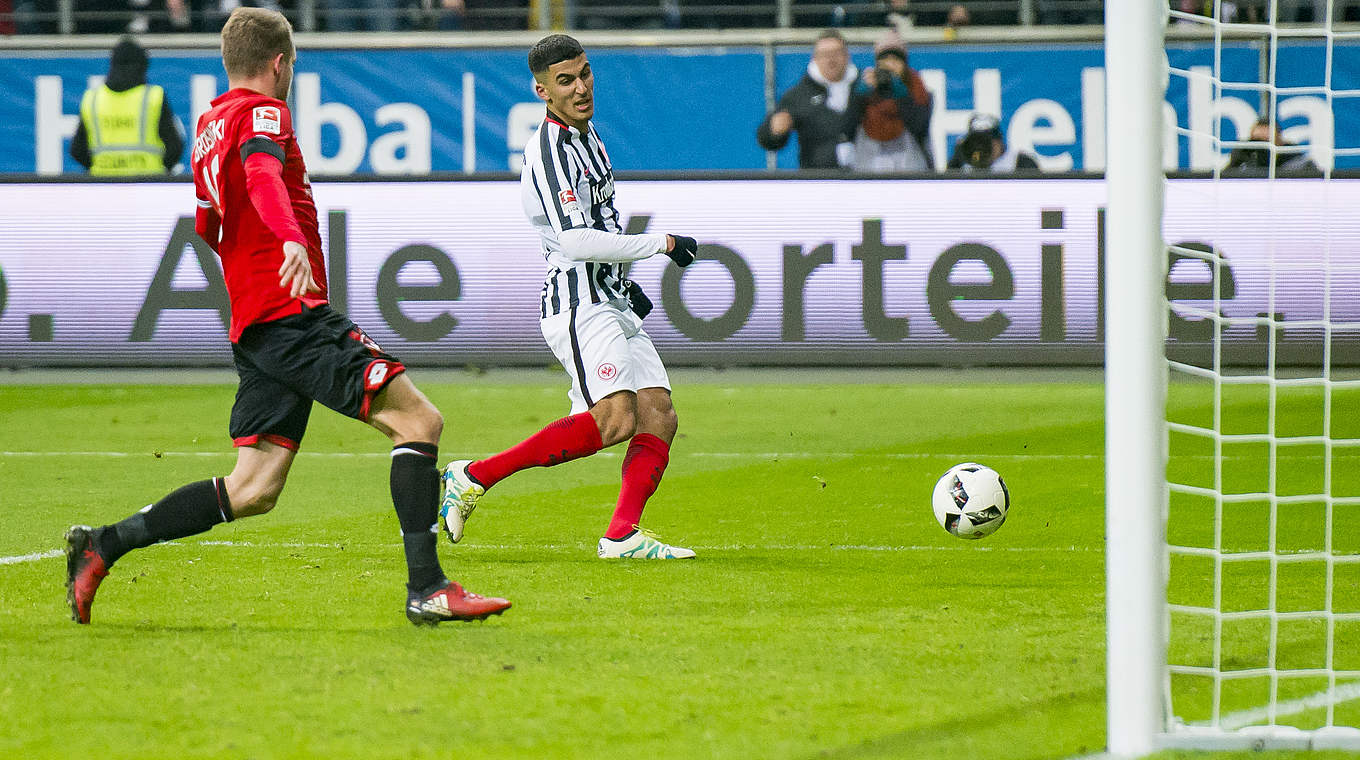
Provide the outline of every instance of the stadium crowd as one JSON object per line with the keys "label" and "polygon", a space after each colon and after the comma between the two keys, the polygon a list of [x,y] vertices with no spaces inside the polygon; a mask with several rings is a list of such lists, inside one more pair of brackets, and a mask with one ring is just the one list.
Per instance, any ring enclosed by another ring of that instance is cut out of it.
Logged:
{"label": "stadium crowd", "polygon": [[[234,7],[257,6],[282,11],[299,31],[373,32],[428,31],[506,31],[535,29],[546,16],[555,28],[590,30],[725,29],[793,27],[944,27],[1026,25],[1098,25],[1103,23],[1104,0],[865,0],[841,2],[830,0],[732,0],[719,4],[708,0],[0,0],[0,35],[59,33],[65,16],[77,34],[216,33]],[[1221,20],[1231,22],[1322,22],[1330,6],[1333,21],[1360,22],[1360,0],[1221,0]],[[1216,0],[1166,0],[1185,23],[1189,15],[1212,16]]]}
{"label": "stadium crowd", "polygon": [[556,28],[591,30],[713,29],[772,28],[789,24],[802,28],[898,26],[953,27],[976,25],[1057,24],[1100,24],[1103,16],[1103,0],[861,0],[857,2],[828,2],[824,0],[790,0],[784,15],[777,0],[732,0],[722,3],[701,0],[0,0],[0,34],[58,34],[64,14],[70,18],[75,34],[216,33],[232,10],[239,6],[259,6],[284,12],[299,31],[382,32],[425,30],[505,31],[535,29],[545,14]]}

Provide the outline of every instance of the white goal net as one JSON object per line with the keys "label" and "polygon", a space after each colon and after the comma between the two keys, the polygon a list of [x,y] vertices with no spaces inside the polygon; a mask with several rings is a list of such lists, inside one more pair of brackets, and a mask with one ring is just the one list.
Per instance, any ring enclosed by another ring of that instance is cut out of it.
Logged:
{"label": "white goal net", "polygon": [[1346,167],[1360,166],[1360,146],[1346,144],[1360,117],[1360,26],[1345,23],[1346,0],[1201,0],[1172,4],[1163,44],[1170,76],[1165,81],[1163,168],[1189,168],[1198,175],[1167,187],[1161,227],[1168,253],[1164,271],[1165,381],[1164,605],[1161,612],[1160,727],[1155,747],[1226,748],[1360,748],[1360,578],[1360,234],[1360,179],[1346,179]]}

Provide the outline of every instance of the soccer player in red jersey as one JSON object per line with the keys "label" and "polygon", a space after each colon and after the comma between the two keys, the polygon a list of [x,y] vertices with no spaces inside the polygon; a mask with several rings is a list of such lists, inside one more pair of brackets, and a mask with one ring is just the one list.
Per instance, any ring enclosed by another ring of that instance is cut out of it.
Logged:
{"label": "soccer player in red jersey", "polygon": [[109,568],[130,550],[207,531],[218,523],[267,512],[275,507],[304,434],[313,400],[369,424],[393,440],[390,487],[402,533],[408,571],[406,615],[415,625],[484,618],[509,608],[509,601],[472,594],[446,578],[437,558],[435,528],[440,497],[440,474],[435,462],[443,417],[404,373],[406,368],[349,320],[329,308],[316,210],[286,100],[296,57],[290,23],[278,12],[243,6],[233,11],[222,30],[222,55],[230,87],[199,120],[191,161],[198,201],[196,231],[220,256],[231,305],[230,339],[240,381],[228,428],[239,456],[231,474],[186,485],[118,523],[97,528],[73,526],[66,535],[68,601],[75,621],[88,624],[94,595]]}

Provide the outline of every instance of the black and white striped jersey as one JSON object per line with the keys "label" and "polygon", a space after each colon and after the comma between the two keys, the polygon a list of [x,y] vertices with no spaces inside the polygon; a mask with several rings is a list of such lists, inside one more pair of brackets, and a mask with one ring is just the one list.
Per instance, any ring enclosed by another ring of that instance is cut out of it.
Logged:
{"label": "black and white striped jersey", "polygon": [[545,317],[569,310],[581,302],[600,303],[624,298],[623,265],[667,250],[665,234],[624,235],[615,205],[614,179],[608,154],[592,124],[583,132],[548,114],[526,146],[521,180],[522,202],[526,216],[540,233],[542,250],[550,269],[542,291],[541,316]]}

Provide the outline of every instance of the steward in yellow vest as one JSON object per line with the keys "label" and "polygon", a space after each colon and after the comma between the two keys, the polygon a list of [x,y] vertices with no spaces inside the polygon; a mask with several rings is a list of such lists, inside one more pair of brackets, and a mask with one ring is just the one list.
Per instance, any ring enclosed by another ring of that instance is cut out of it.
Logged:
{"label": "steward in yellow vest", "polygon": [[109,73],[104,84],[87,90],[83,95],[80,108],[80,122],[72,141],[70,153],[74,159],[89,169],[91,176],[108,177],[152,175],[163,174],[179,163],[184,147],[184,141],[161,87],[146,83],[147,55],[143,48],[131,38],[125,38],[114,47],[111,55]]}

